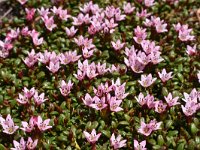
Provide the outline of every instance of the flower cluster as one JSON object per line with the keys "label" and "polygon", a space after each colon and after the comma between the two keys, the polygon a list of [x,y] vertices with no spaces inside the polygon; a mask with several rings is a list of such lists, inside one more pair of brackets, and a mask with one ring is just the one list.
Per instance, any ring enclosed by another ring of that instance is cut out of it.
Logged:
{"label": "flower cluster", "polygon": [[[95,94],[96,95],[92,98],[88,93],[85,95],[85,98],[82,98],[84,104],[97,110],[101,110],[105,108],[109,105],[110,107],[110,111],[118,112],[119,111],[123,110],[119,105],[121,104],[123,99],[126,98],[129,93],[125,93],[125,83],[121,84],[120,81],[119,77],[114,84],[114,81],[112,81],[112,85],[108,85],[110,84],[107,82],[104,84],[106,85],[100,84],[97,89],[95,87],[93,90]],[[111,95],[112,92],[114,92],[114,96]]]}
{"label": "flower cluster", "polygon": [[198,91],[194,88],[190,93],[190,94],[184,92],[184,96],[183,101],[187,102],[186,103],[184,107],[184,105],[181,105],[182,110],[185,115],[187,116],[191,116],[197,112],[200,108],[200,102],[197,101],[200,101],[200,92]]}

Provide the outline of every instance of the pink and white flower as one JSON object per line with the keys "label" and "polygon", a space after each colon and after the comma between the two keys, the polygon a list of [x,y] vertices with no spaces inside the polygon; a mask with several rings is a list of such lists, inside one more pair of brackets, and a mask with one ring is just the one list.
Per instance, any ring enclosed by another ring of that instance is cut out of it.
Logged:
{"label": "pink and white flower", "polygon": [[91,134],[86,131],[83,131],[84,134],[88,142],[93,144],[97,142],[101,135],[101,133],[96,134],[96,130],[94,128],[91,133]]}

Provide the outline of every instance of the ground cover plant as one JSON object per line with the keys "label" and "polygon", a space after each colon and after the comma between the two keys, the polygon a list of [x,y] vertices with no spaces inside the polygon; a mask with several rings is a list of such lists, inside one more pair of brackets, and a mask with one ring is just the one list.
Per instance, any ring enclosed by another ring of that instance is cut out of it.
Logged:
{"label": "ground cover plant", "polygon": [[0,149],[9,149],[18,150],[47,149],[57,150],[61,149],[74,150],[101,150],[132,149],[136,150],[157,149],[162,150],[173,149],[182,150],[187,149],[191,150],[200,149],[200,44],[200,2],[196,0],[136,0],[132,1],[118,0],[95,0],[91,1],[59,0],[9,0],[4,2],[0,1],[3,10],[0,22],[0,125]]}

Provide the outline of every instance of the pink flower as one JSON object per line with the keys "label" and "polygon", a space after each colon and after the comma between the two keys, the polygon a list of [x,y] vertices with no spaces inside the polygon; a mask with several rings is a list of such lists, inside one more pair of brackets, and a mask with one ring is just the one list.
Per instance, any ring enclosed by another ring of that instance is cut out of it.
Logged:
{"label": "pink flower", "polygon": [[143,29],[142,27],[136,26],[138,27],[134,29],[134,32],[136,36],[132,38],[134,39],[136,43],[141,44],[142,41],[146,39],[147,36],[146,29]]}
{"label": "pink flower", "polygon": [[126,141],[128,140],[121,140],[122,136],[121,138],[121,135],[118,135],[117,138],[115,137],[114,133],[113,133],[110,139],[111,146],[115,149],[114,150],[121,148],[126,146]]}
{"label": "pink flower", "polygon": [[21,137],[20,142],[18,142],[14,140],[13,141],[14,147],[16,148],[11,148],[11,150],[25,150],[26,148],[26,142],[25,142],[23,137]]}
{"label": "pink flower", "polygon": [[158,52],[160,50],[160,46],[156,46],[154,41],[144,40],[143,40],[141,44],[142,47],[146,54],[151,54],[153,52]]}
{"label": "pink flower", "polygon": [[38,139],[36,139],[33,141],[31,137],[28,137],[28,141],[27,141],[26,145],[28,149],[29,150],[34,150],[36,148],[38,141]]}
{"label": "pink flower", "polygon": [[116,98],[121,100],[122,99],[126,98],[129,93],[125,93],[125,84],[127,83],[125,83],[121,85],[116,87],[115,90],[115,94]]}
{"label": "pink flower", "polygon": [[164,70],[163,68],[162,72],[158,72],[158,74],[159,76],[163,83],[164,82],[165,82],[172,78],[172,72],[167,73],[165,68]]}
{"label": "pink flower", "polygon": [[73,37],[76,33],[78,29],[75,29],[75,27],[73,25],[70,29],[66,27],[65,29],[66,33],[69,37]]}
{"label": "pink flower", "polygon": [[85,59],[89,58],[93,55],[94,49],[90,50],[90,52],[87,48],[83,48],[82,50],[83,56]]}
{"label": "pink flower", "polygon": [[192,116],[195,112],[196,114],[197,108],[198,110],[199,105],[193,101],[190,101],[186,102],[185,106],[181,105],[182,110],[185,115],[188,116]]}
{"label": "pink flower", "polygon": [[130,3],[126,3],[125,5],[124,3],[123,9],[126,15],[127,14],[131,14],[135,9],[135,7],[132,7]]}
{"label": "pink flower", "polygon": [[180,98],[178,96],[174,98],[173,98],[171,93],[169,93],[167,97],[164,97],[169,107],[170,107],[180,104],[179,102],[176,101]]}
{"label": "pink flower", "polygon": [[95,68],[93,68],[90,66],[89,66],[86,71],[86,74],[89,79],[93,79],[94,78],[99,74],[97,73],[96,72],[96,65]]}
{"label": "pink flower", "polygon": [[105,108],[106,106],[107,108],[107,104],[105,104],[105,97],[103,97],[100,99],[99,97],[95,96],[93,99],[93,100],[95,103],[90,105],[90,107],[91,107],[97,110],[101,110]]}
{"label": "pink flower", "polygon": [[70,16],[70,14],[69,16],[67,10],[64,10],[60,9],[58,13],[59,13],[60,20],[61,19],[67,21]]}
{"label": "pink flower", "polygon": [[105,19],[105,24],[104,22],[102,26],[104,27],[104,33],[113,33],[114,32],[114,28],[119,25],[116,23],[115,22],[113,18],[109,20],[107,19]]}
{"label": "pink flower", "polygon": [[42,44],[44,40],[42,39],[44,38],[33,37],[32,39],[35,46],[38,46]]}
{"label": "pink flower", "polygon": [[101,135],[101,133],[96,134],[96,130],[94,128],[91,133],[91,134],[86,131],[83,131],[84,134],[88,142],[93,144],[96,143]]}
{"label": "pink flower", "polygon": [[25,27],[23,27],[21,31],[21,34],[24,36],[28,36],[29,34],[29,30],[27,26]]}
{"label": "pink flower", "polygon": [[43,17],[48,15],[50,12],[49,13],[49,8],[45,9],[43,8],[45,7],[41,7],[41,9],[37,9],[39,14]]}
{"label": "pink flower", "polygon": [[80,70],[78,70],[76,75],[75,73],[74,75],[77,79],[81,81],[82,80],[84,79],[85,75],[85,73]]}
{"label": "pink flower", "polygon": [[71,91],[71,90],[73,86],[73,82],[72,84],[70,79],[67,84],[64,80],[62,80],[60,86],[62,88],[59,88],[62,95],[64,96],[68,96]]}
{"label": "pink flower", "polygon": [[110,70],[107,68],[106,70],[106,63],[105,63],[101,65],[99,61],[98,64],[96,66],[97,70],[99,75],[103,75]]}
{"label": "pink flower", "polygon": [[141,124],[140,129],[139,127],[138,132],[146,136],[149,136],[152,132],[153,131],[160,129],[160,126],[162,122],[158,122],[154,119],[155,120],[151,120],[149,124],[147,124],[142,121]]}
{"label": "pink flower", "polygon": [[149,56],[150,56],[151,61],[153,64],[157,64],[163,61],[165,59],[161,58],[160,54],[162,53],[158,51],[154,51],[156,52],[151,52]]}
{"label": "pink flower", "polygon": [[147,150],[147,148],[145,148],[146,144],[146,140],[143,141],[139,143],[138,141],[134,139],[134,150]]}
{"label": "pink flower", "polygon": [[38,61],[37,58],[38,58],[38,54],[34,52],[36,51],[33,49],[30,51],[32,52],[28,52],[28,57],[27,57],[23,60],[26,65],[30,68]]}
{"label": "pink flower", "polygon": [[84,23],[84,19],[85,19],[83,14],[81,13],[79,13],[77,17],[72,17],[73,21],[72,24],[76,26],[79,26],[83,24]]}
{"label": "pink flower", "polygon": [[82,98],[83,101],[86,106],[90,106],[94,101],[94,99],[87,93],[85,96],[85,98]]}
{"label": "pink flower", "polygon": [[52,73],[56,73],[59,69],[60,68],[60,64],[59,61],[55,63],[54,64],[51,60],[48,67],[47,65],[47,67]]}
{"label": "pink flower", "polygon": [[54,7],[50,10],[56,15],[60,15],[59,14],[62,9],[62,7],[61,6],[57,8],[56,6],[52,6]]}
{"label": "pink flower", "polygon": [[118,106],[122,103],[122,100],[116,100],[116,97],[112,97],[107,101],[109,101],[110,109],[111,111],[118,112],[122,110],[124,109]]}
{"label": "pink flower", "polygon": [[43,63],[46,64],[50,61],[51,52],[49,52],[46,50],[45,49],[44,53],[38,53],[39,57],[38,60]]}
{"label": "pink flower", "polygon": [[154,0],[144,0],[145,5],[146,7],[150,7],[154,5]]}
{"label": "pink flower", "polygon": [[45,102],[47,99],[44,99],[45,93],[43,93],[39,95],[38,94],[37,90],[34,95],[34,100],[36,105],[39,105]]}
{"label": "pink flower", "polygon": [[22,128],[19,128],[22,130],[26,132],[31,132],[34,128],[35,122],[34,121],[34,117],[30,117],[32,118],[28,121],[30,122],[28,123],[24,121],[21,122],[22,126]]}
{"label": "pink flower", "polygon": [[3,132],[7,134],[13,134],[19,127],[20,126],[15,126],[15,125],[12,118],[11,117],[9,113],[6,118],[7,119],[5,119],[0,116],[0,124],[1,124],[3,128]]}
{"label": "pink flower", "polygon": [[18,28],[15,30],[11,29],[11,30],[6,36],[6,40],[10,40],[15,39],[19,36],[20,32],[20,29]]}
{"label": "pink flower", "polygon": [[51,31],[56,27],[58,26],[55,24],[54,25],[54,20],[52,15],[50,18],[46,15],[47,16],[43,16],[42,19],[44,21],[46,28],[50,31]]}
{"label": "pink flower", "polygon": [[145,18],[151,15],[151,13],[147,13],[147,10],[146,9],[142,9],[140,13],[138,12],[137,11],[136,16],[138,16],[140,18]]}
{"label": "pink flower", "polygon": [[105,13],[107,17],[108,19],[109,17],[109,19],[114,17],[116,11],[115,10],[114,6],[107,6],[105,12]]}
{"label": "pink flower", "polygon": [[29,90],[25,87],[24,86],[23,93],[24,91],[24,96],[28,98],[30,98],[34,95],[35,91],[36,91],[34,87]]}
{"label": "pink flower", "polygon": [[189,29],[187,23],[186,25],[182,25],[179,23],[175,25],[174,26],[175,30],[180,33],[179,34],[178,36],[181,41],[189,41],[194,40],[194,36],[192,36],[190,35],[192,31],[192,29]]}
{"label": "pink flower", "polygon": [[30,8],[32,9],[25,8],[26,14],[26,19],[29,21],[31,21],[33,18],[35,14],[36,9],[34,8]]}
{"label": "pink flower", "polygon": [[39,117],[38,115],[36,125],[37,125],[39,130],[42,131],[44,131],[48,129],[52,128],[52,126],[49,126],[50,119],[47,119],[43,121],[40,115]]}
{"label": "pink flower", "polygon": [[116,21],[120,21],[125,20],[126,15],[121,15],[121,11],[120,8],[117,8],[115,11],[115,19]]}
{"label": "pink flower", "polygon": [[197,53],[196,48],[196,44],[192,47],[188,45],[187,44],[187,48],[186,53],[190,56],[196,55]]}
{"label": "pink flower", "polygon": [[115,42],[112,41],[111,43],[113,47],[116,51],[118,51],[122,49],[124,47],[125,43],[121,43],[121,41],[119,39]]}
{"label": "pink flower", "polygon": [[91,1],[89,2],[84,4],[83,7],[79,7],[80,10],[84,13],[89,13],[90,10],[93,5],[93,2]]}
{"label": "pink flower", "polygon": [[16,99],[18,103],[19,101],[19,103],[24,105],[28,103],[29,103],[29,101],[28,97],[25,96],[19,93],[19,98]]}
{"label": "pink flower", "polygon": [[142,106],[146,104],[147,102],[145,98],[144,97],[143,93],[140,93],[137,98],[135,95],[135,98],[140,105]]}
{"label": "pink flower", "polygon": [[157,122],[156,119],[152,119],[154,120],[151,120],[149,124],[151,127],[153,131],[155,131],[161,129],[161,126],[162,122]]}
{"label": "pink flower", "polygon": [[148,74],[150,75],[145,76],[147,75],[141,75],[141,80],[138,81],[142,86],[146,88],[147,87],[151,86],[156,80],[158,78],[152,78],[152,74]]}
{"label": "pink flower", "polygon": [[16,0],[22,5],[23,5],[29,0]]}
{"label": "pink flower", "polygon": [[166,109],[167,105],[162,102],[162,100],[158,100],[160,101],[156,101],[154,102],[155,106],[155,111],[159,113],[163,113]]}
{"label": "pink flower", "polygon": [[147,102],[146,103],[149,109],[154,108],[155,107],[155,103],[154,99],[155,99],[153,95],[148,94],[144,99],[146,100],[143,100]]}
{"label": "pink flower", "polygon": [[137,55],[137,60],[142,64],[146,66],[151,60],[150,61],[150,56],[145,54],[144,52],[139,51]]}

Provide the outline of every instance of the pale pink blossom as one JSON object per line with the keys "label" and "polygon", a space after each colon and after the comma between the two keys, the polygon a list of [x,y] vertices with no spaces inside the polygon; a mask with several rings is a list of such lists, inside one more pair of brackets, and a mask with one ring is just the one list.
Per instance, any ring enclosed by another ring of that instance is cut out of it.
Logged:
{"label": "pale pink blossom", "polygon": [[33,50],[32,48],[31,52],[28,52],[28,56],[23,60],[26,65],[30,68],[33,66],[34,66],[34,65],[38,60],[37,61],[38,56],[37,52],[36,54],[34,48]]}
{"label": "pale pink blossom", "polygon": [[115,149],[114,150],[127,146],[126,145],[127,140],[121,140],[122,138],[120,134],[116,137],[115,138],[115,134],[113,133],[110,139],[111,146]]}
{"label": "pale pink blossom", "polygon": [[10,40],[15,39],[19,36],[20,32],[20,30],[18,27],[16,30],[12,29],[10,31],[6,36],[6,40]]}
{"label": "pale pink blossom", "polygon": [[26,148],[27,146],[28,150],[34,150],[36,147],[38,143],[38,139],[32,140],[31,136],[30,138],[29,136],[26,144]]}
{"label": "pale pink blossom", "polygon": [[79,13],[77,17],[72,17],[73,20],[72,24],[76,26],[79,26],[83,24],[84,22],[85,17],[84,16],[82,13]]}
{"label": "pale pink blossom", "polygon": [[114,17],[116,10],[115,12],[115,7],[113,6],[107,6],[105,10],[105,15],[106,13],[107,18],[109,18],[109,19]]}
{"label": "pale pink blossom", "polygon": [[155,120],[151,120],[150,123],[147,124],[143,121],[141,121],[141,125],[139,129],[138,128],[138,132],[146,136],[149,136],[152,132],[153,131],[160,129],[160,126],[162,122],[158,122],[154,119]]}
{"label": "pale pink blossom", "polygon": [[51,52],[49,52],[46,50],[45,49],[44,53],[38,53],[39,57],[38,60],[43,63],[46,64],[50,61]]}
{"label": "pale pink blossom", "polygon": [[99,75],[103,75],[110,70],[109,69],[108,67],[106,70],[106,63],[104,63],[101,65],[99,61],[98,64],[96,66],[97,70]]}
{"label": "pale pink blossom", "polygon": [[26,14],[26,19],[29,21],[33,20],[33,18],[35,14],[36,9],[34,8],[30,8],[32,9],[25,8]]}
{"label": "pale pink blossom", "polygon": [[0,116],[0,124],[1,124],[3,128],[3,132],[7,134],[12,134],[16,132],[16,131],[19,127],[20,126],[16,126],[14,123],[13,119],[12,119],[10,114],[8,114],[6,118],[7,119],[5,119]]}
{"label": "pale pink blossom", "polygon": [[154,102],[155,99],[153,95],[147,94],[145,98],[144,97],[144,101],[146,101],[146,103],[149,109],[156,107],[155,106],[155,100]]}
{"label": "pale pink blossom", "polygon": [[134,139],[134,150],[147,150],[147,148],[145,148],[146,144],[146,140],[143,141],[139,143],[138,141]]}
{"label": "pale pink blossom", "polygon": [[147,87],[151,86],[156,80],[158,78],[152,78],[152,74],[148,74],[150,75],[141,75],[141,80],[138,81],[142,86],[146,88]]}
{"label": "pale pink blossom", "polygon": [[55,24],[54,25],[54,20],[53,16],[49,17],[46,15],[47,16],[43,16],[42,19],[44,21],[46,28],[50,31],[51,31],[56,27],[58,26]]}
{"label": "pale pink blossom", "polygon": [[155,111],[159,113],[163,113],[166,109],[167,105],[162,102],[164,101],[160,100],[158,101],[156,101],[154,102],[155,106]]}
{"label": "pale pink blossom", "polygon": [[85,73],[80,70],[78,70],[76,75],[75,73],[74,75],[77,79],[81,81],[82,80],[84,79],[85,75]]}
{"label": "pale pink blossom", "polygon": [[144,30],[142,27],[138,26],[134,29],[135,36],[132,38],[134,39],[136,43],[141,44],[142,41],[146,39],[147,35],[145,27]]}
{"label": "pale pink blossom", "polygon": [[55,73],[59,70],[60,66],[59,60],[57,63],[53,63],[51,60],[48,67],[47,65],[47,67],[49,70],[50,71],[53,73]]}
{"label": "pale pink blossom", "polygon": [[13,140],[14,148],[11,148],[11,150],[25,150],[26,148],[26,142],[25,142],[23,137],[21,137],[20,142],[18,142],[15,140]]}
{"label": "pale pink blossom", "polygon": [[158,74],[160,78],[162,81],[163,82],[165,82],[172,78],[172,72],[167,73],[165,68],[161,71],[163,72],[158,72]]}
{"label": "pale pink blossom", "polygon": [[82,98],[83,101],[86,106],[90,106],[94,101],[94,99],[87,93],[85,96],[85,98]]}
{"label": "pale pink blossom", "polygon": [[100,99],[99,97],[95,96],[93,99],[93,100],[95,103],[90,105],[90,107],[91,107],[97,110],[101,110],[105,108],[106,106],[107,108],[107,104],[105,104],[105,97],[103,97]]}
{"label": "pale pink blossom", "polygon": [[169,107],[171,107],[179,104],[181,103],[177,102],[179,98],[178,96],[173,98],[171,93],[169,93],[167,97],[164,96],[165,99]]}
{"label": "pale pink blossom", "polygon": [[36,124],[38,128],[40,131],[44,131],[48,129],[52,128],[52,126],[49,126],[50,119],[47,119],[43,121],[40,115],[39,117],[38,115]]}
{"label": "pale pink blossom", "polygon": [[121,12],[120,8],[117,8],[115,11],[115,19],[116,21],[120,21],[125,20],[126,15],[122,15]]}
{"label": "pale pink blossom", "polygon": [[18,103],[25,105],[25,104],[29,103],[29,101],[28,97],[25,96],[19,93],[19,98],[16,99]]}
{"label": "pale pink blossom", "polygon": [[123,7],[123,9],[126,15],[127,14],[131,14],[135,9],[136,8],[130,5],[132,4],[128,3],[125,3]]}
{"label": "pale pink blossom", "polygon": [[28,98],[30,98],[34,95],[36,91],[34,87],[29,90],[25,87],[24,86],[23,93],[24,91],[24,96]]}
{"label": "pale pink blossom", "polygon": [[61,20],[63,20],[67,21],[68,19],[69,17],[70,19],[70,14],[69,16],[67,10],[64,10],[60,9],[58,13]]}
{"label": "pale pink blossom", "polygon": [[22,28],[21,33],[23,36],[28,36],[29,34],[29,30],[27,26],[26,26]]}
{"label": "pale pink blossom", "polygon": [[16,0],[22,5],[23,5],[29,0]]}
{"label": "pale pink blossom", "polygon": [[82,50],[83,56],[85,59],[89,58],[93,55],[94,49],[90,50],[86,49],[88,48],[83,48]]}
{"label": "pale pink blossom", "polygon": [[154,5],[154,3],[155,5],[154,0],[144,0],[144,3],[146,7],[150,7]]}
{"label": "pale pink blossom", "polygon": [[140,18],[145,18],[150,16],[151,14],[152,13],[147,13],[147,10],[146,9],[142,9],[140,13],[138,12],[137,11],[136,16],[138,16]]}
{"label": "pale pink blossom", "polygon": [[187,45],[187,48],[186,53],[190,56],[196,55],[197,54],[196,47],[196,43],[193,47],[189,45]]}
{"label": "pale pink blossom", "polygon": [[49,16],[47,15],[50,14],[49,8],[45,9],[44,7],[39,8],[41,9],[37,9],[39,14],[43,17],[45,16]]}
{"label": "pale pink blossom", "polygon": [[157,51],[153,52],[152,52],[149,54],[151,61],[154,65],[159,63],[163,61],[164,59],[160,56],[161,54],[161,52]]}
{"label": "pale pink blossom", "polygon": [[70,93],[74,83],[72,83],[70,79],[67,84],[64,80],[62,80],[60,86],[59,91],[60,89],[61,94],[64,96],[68,96]]}
{"label": "pale pink blossom", "polygon": [[26,132],[31,132],[34,128],[35,123],[34,122],[34,117],[30,117],[32,118],[29,120],[29,123],[24,121],[21,122],[22,126],[20,129]]}
{"label": "pale pink blossom", "polygon": [[110,110],[116,112],[122,111],[124,109],[118,106],[122,103],[122,100],[117,100],[116,97],[110,97],[110,99],[108,101],[110,106]]}
{"label": "pale pink blossom", "polygon": [[144,97],[143,93],[140,93],[137,98],[135,95],[135,97],[136,101],[142,106],[146,104],[147,102],[145,98]]}
{"label": "pale pink blossom", "polygon": [[116,51],[118,51],[122,49],[124,47],[125,43],[121,43],[121,41],[119,39],[115,42],[111,41],[111,43],[113,47]]}
{"label": "pale pink blossom", "polygon": [[185,115],[188,116],[192,116],[195,112],[196,114],[197,108],[198,110],[199,105],[198,105],[194,102],[192,101],[190,101],[186,103],[185,106],[181,105],[182,110]]}
{"label": "pale pink blossom", "polygon": [[76,28],[73,26],[70,27],[72,28],[68,28],[66,27],[65,29],[67,36],[72,37],[75,35],[78,29],[74,29]]}
{"label": "pale pink blossom", "polygon": [[86,131],[83,131],[84,134],[88,142],[93,144],[97,142],[101,135],[101,133],[96,134],[96,130],[94,128],[91,133],[91,134]]}
{"label": "pale pink blossom", "polygon": [[37,106],[38,105],[39,105],[45,102],[47,99],[44,98],[45,94],[46,93],[41,93],[40,96],[36,90],[33,98],[34,98],[34,101]]}

